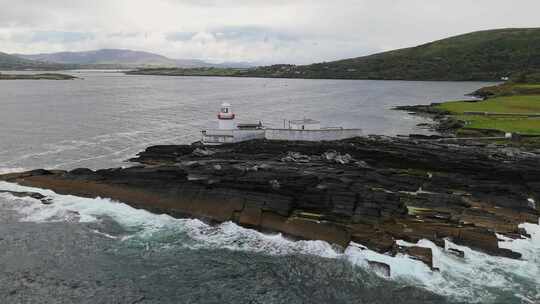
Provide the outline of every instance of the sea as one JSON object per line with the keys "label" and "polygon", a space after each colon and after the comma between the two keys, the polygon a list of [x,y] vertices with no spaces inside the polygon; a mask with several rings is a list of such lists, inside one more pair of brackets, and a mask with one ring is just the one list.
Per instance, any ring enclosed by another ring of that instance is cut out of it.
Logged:
{"label": "sea", "polygon": [[[540,303],[540,225],[522,224],[532,238],[511,241],[501,236],[500,246],[522,253],[524,258],[517,260],[495,257],[447,242],[447,246],[464,250],[465,258],[456,257],[425,239],[414,245],[432,248],[437,271],[432,271],[425,265],[404,255],[393,257],[371,251],[358,243],[343,249],[321,241],[292,240],[278,233],[262,233],[228,222],[213,226],[196,219],[178,219],[133,208],[121,202],[103,198],[92,199],[60,194],[47,190],[0,182],[0,190],[39,192],[53,199],[51,205],[43,205],[40,201],[0,193],[0,303],[337,303]],[[330,80],[145,76],[125,75],[120,71],[81,71],[66,71],[80,79],[66,81],[32,80],[0,80],[0,174],[40,168],[58,169],[123,167],[133,165],[126,161],[148,146],[160,144],[188,144],[200,139],[200,130],[217,126],[216,115],[222,102],[230,102],[240,122],[261,122],[267,126],[282,127],[287,120],[312,118],[329,127],[362,128],[365,134],[393,135],[432,134],[427,128],[417,125],[429,122],[424,118],[391,109],[395,106],[468,99],[466,94],[491,83],[473,82],[431,82]],[[383,262],[391,266],[391,276],[387,277],[369,267],[367,260]]]}

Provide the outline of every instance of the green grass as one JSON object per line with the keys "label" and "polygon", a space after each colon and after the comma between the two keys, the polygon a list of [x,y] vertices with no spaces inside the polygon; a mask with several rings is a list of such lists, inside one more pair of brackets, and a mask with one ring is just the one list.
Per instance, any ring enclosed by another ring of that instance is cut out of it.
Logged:
{"label": "green grass", "polygon": [[482,116],[458,115],[457,118],[466,122],[466,128],[479,129],[490,129],[499,130],[504,132],[508,132],[524,134],[540,134],[540,118],[531,118],[521,117],[517,118],[501,117],[496,118],[492,117]]}
{"label": "green grass", "polygon": [[515,87],[519,89],[540,89],[540,84],[516,84]]}
{"label": "green grass", "polygon": [[529,95],[525,96],[510,96],[498,97],[478,102],[472,102],[460,101],[443,103],[437,106],[439,108],[457,114],[462,114],[465,112],[483,112],[506,113],[540,113],[540,95]]}
{"label": "green grass", "polygon": [[67,66],[61,64],[49,63],[42,62],[29,60],[10,55],[0,52],[0,69],[15,70],[29,69],[42,70],[56,70],[65,69]]}
{"label": "green grass", "polygon": [[143,75],[150,75],[173,76],[218,76],[225,77],[242,76],[241,74],[244,69],[222,68],[214,68],[209,68],[147,68],[130,71],[126,72],[126,74]]}
{"label": "green grass", "polygon": [[480,112],[503,113],[520,113],[525,114],[540,113],[540,95],[530,95],[524,96],[521,95],[517,96],[512,96],[498,97],[479,102],[466,102],[462,101],[442,103],[436,107],[443,109],[455,114],[456,118],[466,122],[466,128],[479,129],[488,129],[499,130],[505,132],[512,132],[524,134],[540,134],[540,118],[536,117],[530,118],[526,116],[499,116],[469,115],[464,115],[464,112]]}

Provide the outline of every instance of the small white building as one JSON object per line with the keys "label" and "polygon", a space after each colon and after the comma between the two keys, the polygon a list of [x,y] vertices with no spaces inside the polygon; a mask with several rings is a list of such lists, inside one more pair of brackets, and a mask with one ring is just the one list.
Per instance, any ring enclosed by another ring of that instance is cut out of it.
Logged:
{"label": "small white building", "polygon": [[320,121],[318,121],[311,119],[303,118],[305,119],[299,120],[293,120],[289,121],[289,129],[296,130],[319,130],[321,129],[321,125]]}

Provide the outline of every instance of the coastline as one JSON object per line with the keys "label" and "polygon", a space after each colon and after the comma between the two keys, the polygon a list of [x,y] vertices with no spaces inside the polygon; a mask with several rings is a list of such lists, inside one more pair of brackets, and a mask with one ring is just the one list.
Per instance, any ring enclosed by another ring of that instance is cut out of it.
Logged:
{"label": "coastline", "polygon": [[79,78],[71,75],[55,73],[51,73],[29,74],[10,74],[0,73],[0,80],[72,80],[77,79]]}
{"label": "coastline", "polygon": [[209,68],[142,68],[138,69],[130,70],[123,72],[127,75],[142,76],[157,76],[180,77],[220,77],[243,78],[279,79],[287,79],[292,80],[296,79],[305,80],[343,80],[388,81],[427,82],[497,82],[493,79],[457,79],[435,78],[426,78],[418,79],[402,77],[389,78],[381,77],[352,77],[336,75],[334,76],[321,76],[311,77],[303,75],[278,75],[266,74],[250,73],[249,69],[221,68],[213,68],[216,72],[209,71]]}
{"label": "coastline", "polygon": [[494,137],[505,138],[509,133],[511,137],[540,137],[540,108],[538,101],[540,97],[540,84],[535,83],[508,82],[496,85],[481,88],[468,95],[478,98],[476,100],[448,101],[426,105],[400,106],[394,108],[394,110],[408,111],[411,115],[419,115],[430,119],[434,122],[425,124],[432,130],[447,136],[464,138],[475,137]]}
{"label": "coastline", "polygon": [[410,255],[433,267],[431,249],[398,246],[397,240],[412,242],[427,239],[444,248],[444,239],[498,256],[520,258],[520,254],[499,247],[496,233],[515,239],[528,236],[518,225],[527,222],[538,224],[539,211],[526,200],[540,197],[540,186],[531,181],[540,178],[540,155],[501,145],[472,142],[455,145],[425,141],[384,137],[368,137],[334,142],[317,143],[253,141],[209,148],[194,145],[149,147],[132,160],[139,165],[122,169],[55,171],[41,170],[1,175],[0,180],[86,197],[105,197],[124,202],[134,207],[178,217],[194,217],[217,223],[230,221],[262,231],[277,231],[299,239],[322,240],[344,247],[353,241],[381,253]]}

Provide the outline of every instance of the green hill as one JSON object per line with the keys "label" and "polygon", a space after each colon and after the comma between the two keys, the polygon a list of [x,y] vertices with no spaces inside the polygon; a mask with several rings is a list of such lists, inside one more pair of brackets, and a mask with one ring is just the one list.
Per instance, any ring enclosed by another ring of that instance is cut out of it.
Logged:
{"label": "green hill", "polygon": [[510,77],[515,74],[525,71],[540,72],[540,27],[529,29],[505,29],[476,32],[445,39],[410,48],[386,52],[369,56],[324,63],[296,67],[292,67],[261,68],[265,72],[290,77],[315,78],[380,79],[426,80],[499,80],[503,77]]}
{"label": "green hill", "polygon": [[515,77],[524,73],[534,74],[540,72],[540,28],[528,29],[505,29],[476,32],[440,40],[415,47],[391,51],[368,56],[302,66],[288,65],[277,65],[238,70],[216,69],[188,69],[146,70],[131,72],[135,74],[146,74],[200,76],[274,77],[279,78],[318,78],[341,79],[377,79],[400,80],[499,80],[503,77]]}
{"label": "green hill", "polygon": [[67,66],[60,64],[48,63],[30,60],[24,59],[14,56],[3,53],[0,52],[0,70],[23,70],[27,69],[40,70],[58,70],[67,68]]}

